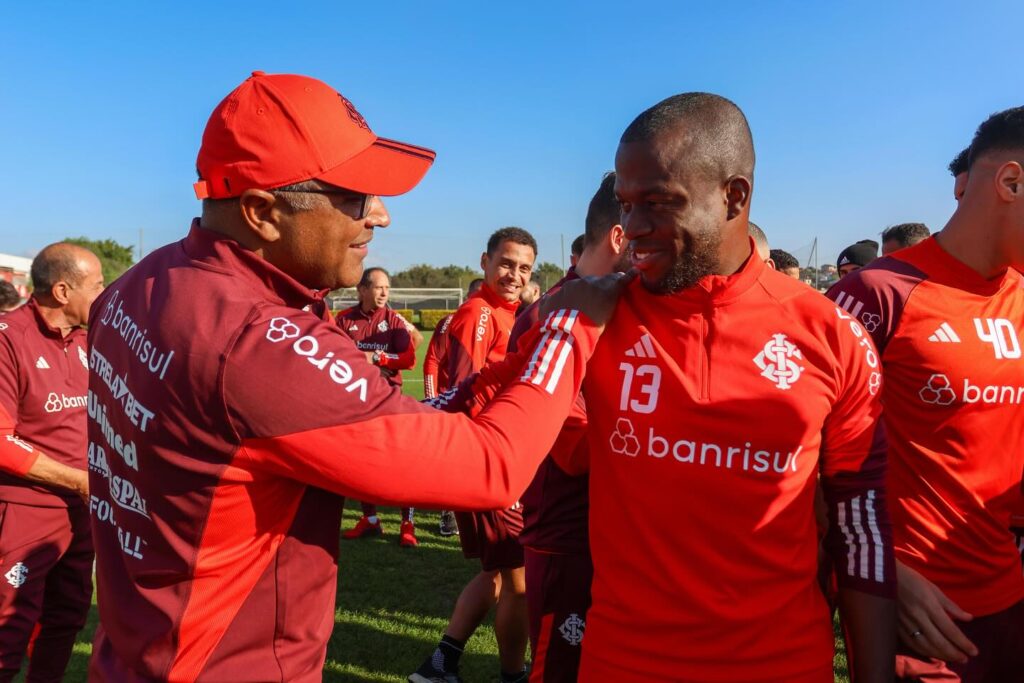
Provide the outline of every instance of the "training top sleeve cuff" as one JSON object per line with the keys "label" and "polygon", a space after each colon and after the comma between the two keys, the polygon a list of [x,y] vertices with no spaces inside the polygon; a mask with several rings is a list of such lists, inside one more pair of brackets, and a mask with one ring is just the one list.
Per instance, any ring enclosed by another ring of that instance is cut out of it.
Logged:
{"label": "training top sleeve cuff", "polygon": [[0,434],[0,471],[13,475],[24,478],[38,459],[39,453],[32,445],[11,433]]}

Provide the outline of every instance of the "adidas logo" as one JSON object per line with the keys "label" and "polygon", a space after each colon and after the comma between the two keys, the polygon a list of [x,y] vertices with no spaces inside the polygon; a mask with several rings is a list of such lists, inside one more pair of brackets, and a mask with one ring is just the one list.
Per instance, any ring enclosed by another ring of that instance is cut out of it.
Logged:
{"label": "adidas logo", "polygon": [[37,360],[35,365],[39,369],[50,369],[50,367],[46,360],[41,355]]}
{"label": "adidas logo", "polygon": [[636,344],[630,349],[625,352],[626,357],[647,358],[655,358],[658,357],[648,334],[644,334]]}
{"label": "adidas logo", "polygon": [[928,340],[932,342],[955,343],[960,343],[961,340],[952,327],[947,322],[943,322],[936,330],[933,334],[929,336]]}
{"label": "adidas logo", "polygon": [[845,292],[839,292],[835,300],[835,303],[840,306],[855,317],[859,317],[859,315],[864,306],[863,302],[860,301]]}

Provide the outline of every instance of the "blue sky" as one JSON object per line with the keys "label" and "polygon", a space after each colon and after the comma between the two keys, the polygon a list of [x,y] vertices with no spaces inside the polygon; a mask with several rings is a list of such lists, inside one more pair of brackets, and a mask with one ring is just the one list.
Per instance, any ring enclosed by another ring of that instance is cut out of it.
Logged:
{"label": "blue sky", "polygon": [[751,121],[758,157],[752,215],[775,245],[804,256],[813,238],[820,238],[822,262],[833,260],[840,248],[896,222],[921,221],[940,229],[954,207],[947,165],[989,113],[1024,103],[1020,32],[1024,3],[1001,1],[985,3],[642,3],[606,2],[566,3],[139,3],[24,3],[6,8],[0,32],[0,133],[3,152],[0,181],[7,191],[0,220],[0,251],[26,256],[68,234],[138,243],[141,227],[146,251],[180,238],[200,206],[193,196],[194,162],[203,127],[214,105],[252,71],[305,73],[325,80],[352,100],[379,134],[435,148],[439,159],[414,192],[388,202],[394,223],[376,236],[368,262],[395,269],[419,262],[474,265],[489,232],[504,225],[521,225],[538,236],[541,260],[561,261],[561,235],[567,243],[581,231],[586,206],[604,171],[611,169],[618,136],[636,114],[668,95],[697,89],[715,92],[736,100]]}

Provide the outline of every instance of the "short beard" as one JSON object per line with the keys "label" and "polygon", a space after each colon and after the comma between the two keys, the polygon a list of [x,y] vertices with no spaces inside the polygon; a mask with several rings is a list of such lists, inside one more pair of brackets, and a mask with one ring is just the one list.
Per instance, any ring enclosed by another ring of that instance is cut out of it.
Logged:
{"label": "short beard", "polygon": [[722,239],[719,230],[708,230],[696,236],[685,253],[679,256],[668,272],[657,282],[647,285],[647,289],[656,294],[671,294],[695,286],[701,278],[719,273],[719,251]]}

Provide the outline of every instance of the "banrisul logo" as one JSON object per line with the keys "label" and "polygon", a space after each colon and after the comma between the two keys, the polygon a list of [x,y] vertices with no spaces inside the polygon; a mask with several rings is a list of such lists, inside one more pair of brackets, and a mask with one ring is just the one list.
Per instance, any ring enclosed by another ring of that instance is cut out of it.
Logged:
{"label": "banrisul logo", "polygon": [[938,373],[930,376],[926,383],[918,392],[920,399],[925,403],[940,406],[948,406],[958,401],[962,404],[1000,404],[1019,405],[1024,404],[1024,386],[1010,385],[976,384],[966,377],[962,383],[954,384],[947,375]]}

